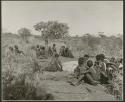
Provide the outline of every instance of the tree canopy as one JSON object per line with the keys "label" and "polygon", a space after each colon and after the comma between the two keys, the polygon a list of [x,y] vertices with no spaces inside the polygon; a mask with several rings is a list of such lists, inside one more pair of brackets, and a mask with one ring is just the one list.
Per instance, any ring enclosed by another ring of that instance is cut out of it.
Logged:
{"label": "tree canopy", "polygon": [[41,36],[44,38],[57,39],[62,38],[68,35],[68,32],[69,28],[67,24],[65,23],[60,23],[56,21],[54,21],[42,22],[44,21],[40,22],[33,26],[35,30],[41,32]]}
{"label": "tree canopy", "polygon": [[28,42],[28,37],[32,35],[29,29],[26,28],[22,28],[18,30],[18,33],[21,38],[27,42]]}
{"label": "tree canopy", "polygon": [[27,37],[31,36],[31,33],[29,29],[25,28],[22,28],[18,30],[18,34],[22,37]]}

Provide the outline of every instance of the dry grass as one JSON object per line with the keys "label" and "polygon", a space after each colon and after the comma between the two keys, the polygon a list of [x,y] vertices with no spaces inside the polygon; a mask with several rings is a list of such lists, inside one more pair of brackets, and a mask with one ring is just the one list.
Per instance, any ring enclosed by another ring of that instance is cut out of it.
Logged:
{"label": "dry grass", "polygon": [[[62,81],[66,81],[69,73],[63,72],[55,72],[57,73],[51,72],[53,73],[47,72],[43,72],[42,70],[47,66],[50,59],[43,60],[41,61],[37,59],[36,58],[35,51],[34,51],[30,49],[32,45],[38,45],[36,44],[44,45],[44,41],[41,41],[35,38],[36,39],[32,39],[27,43],[23,42],[20,38],[6,37],[2,37],[2,69],[3,87],[3,98],[6,99],[12,99],[16,100],[21,99],[39,99],[43,100],[54,99],[52,95],[46,91],[49,89],[45,86],[47,85],[41,85],[41,82],[44,80]],[[84,49],[84,53],[80,50],[76,49],[76,47],[77,47],[84,48],[85,45],[83,46],[78,43],[76,42],[71,41],[70,43],[72,47],[75,58],[67,58],[61,57],[61,61],[64,62],[72,61],[76,61],[78,57],[83,55],[83,54],[88,52],[89,49]],[[14,45],[18,45],[20,50],[24,51],[25,55],[26,56],[15,56],[8,58],[7,54],[7,50],[9,46],[13,46]],[[59,51],[60,46],[65,44],[63,42],[55,41],[53,42],[51,42],[50,45],[51,45],[54,43],[58,44],[57,45],[57,50]],[[78,45],[76,46],[75,43],[76,43]],[[20,90],[25,90],[23,91]],[[121,50],[122,52],[122,49]],[[83,53],[80,53],[81,52]],[[11,91],[8,91],[9,90]]]}

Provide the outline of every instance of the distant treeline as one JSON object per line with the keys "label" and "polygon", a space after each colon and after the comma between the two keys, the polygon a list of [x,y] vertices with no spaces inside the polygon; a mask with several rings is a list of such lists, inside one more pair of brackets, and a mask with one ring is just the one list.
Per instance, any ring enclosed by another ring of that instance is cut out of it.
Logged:
{"label": "distant treeline", "polygon": [[[107,54],[105,55],[111,57],[113,56],[118,57],[122,57],[123,55],[123,40],[122,35],[116,36],[106,36],[105,34],[101,34],[97,36],[95,36],[91,34],[85,34],[81,37],[76,36],[72,37],[71,36],[69,37],[60,39],[56,39],[57,44],[59,42],[63,42],[67,45],[70,46],[74,53],[78,56],[81,54],[89,54],[90,56],[94,56],[100,53],[102,53]],[[20,36],[16,34],[9,33],[6,33],[2,35],[6,35],[7,37],[20,38]],[[31,35],[31,37],[35,38],[37,40],[45,40],[41,38],[41,35]]]}
{"label": "distant treeline", "polygon": [[69,40],[68,38],[67,43],[71,45],[74,51],[77,51],[83,53],[81,54],[86,53],[87,53],[92,56],[94,56],[99,53],[103,53],[110,57],[114,56],[117,57],[122,57],[123,55],[123,40],[121,35],[117,36],[110,36],[102,35],[96,36],[89,34],[87,34],[81,37],[74,37]]}

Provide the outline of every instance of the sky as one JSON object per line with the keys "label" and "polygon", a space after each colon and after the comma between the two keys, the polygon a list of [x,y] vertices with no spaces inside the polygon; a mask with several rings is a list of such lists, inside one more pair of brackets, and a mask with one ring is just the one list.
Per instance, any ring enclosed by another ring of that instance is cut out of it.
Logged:
{"label": "sky", "polygon": [[99,32],[103,32],[106,34],[110,35],[114,35],[119,33],[123,34],[123,1],[2,1],[2,27],[3,31],[8,31],[13,33],[17,33],[17,31],[21,28],[25,27],[31,30],[32,33],[36,35],[40,34],[39,32],[34,30],[33,25],[42,21],[48,21],[52,20],[60,22],[67,23],[69,27],[69,34],[73,36],[74,35],[80,35],[78,36],[85,34],[85,33],[96,34]]}

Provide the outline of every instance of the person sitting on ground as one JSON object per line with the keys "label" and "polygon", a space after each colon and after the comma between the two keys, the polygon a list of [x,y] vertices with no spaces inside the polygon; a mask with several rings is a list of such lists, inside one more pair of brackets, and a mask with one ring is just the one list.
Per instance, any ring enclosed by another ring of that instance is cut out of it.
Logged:
{"label": "person sitting on ground", "polygon": [[45,68],[46,71],[50,71],[54,72],[59,71],[63,71],[62,66],[61,60],[59,58],[59,54],[56,53],[52,58],[50,63],[48,67]]}
{"label": "person sitting on ground", "polygon": [[40,54],[40,46],[38,45],[36,45],[36,57],[39,58]]}
{"label": "person sitting on ground", "polygon": [[[84,72],[86,69],[85,70],[87,62],[89,58],[89,55],[85,54],[84,57],[80,57],[78,60],[78,66],[75,68],[74,73],[76,71],[77,72],[77,70],[80,74],[80,72]],[[78,76],[77,74],[75,75]]]}
{"label": "person sitting on ground", "polygon": [[96,70],[93,65],[93,61],[92,60],[88,60],[87,63],[88,70],[85,74],[84,81],[90,84],[95,85],[99,84],[100,82],[99,83],[99,78],[97,77],[98,75]]}
{"label": "person sitting on ground", "polygon": [[9,49],[10,52],[14,53],[14,51],[13,47],[10,46]]}
{"label": "person sitting on ground", "polygon": [[119,69],[122,69],[123,67],[123,61],[122,57],[119,61]]}
{"label": "person sitting on ground", "polygon": [[15,49],[14,50],[16,55],[21,55],[21,54],[25,55],[23,51],[20,51],[17,45],[14,46]]}
{"label": "person sitting on ground", "polygon": [[6,54],[6,59],[7,57],[6,61],[8,61],[6,63],[10,64],[14,62],[15,62],[15,53],[13,47],[10,46],[6,51],[7,51]]}
{"label": "person sitting on ground", "polygon": [[87,54],[85,54],[83,58],[84,58],[83,65],[87,65],[86,64],[89,59],[89,55]]}
{"label": "person sitting on ground", "polygon": [[13,47],[10,46],[8,52],[7,50],[7,54],[8,58],[10,55],[10,57],[14,55],[14,51]]}
{"label": "person sitting on ground", "polygon": [[98,59],[95,59],[99,62],[100,70],[100,80],[101,84],[108,84],[108,78],[106,70],[106,63],[104,62],[105,56],[104,54],[99,54],[98,57]]}
{"label": "person sitting on ground", "polygon": [[78,81],[73,85],[79,85],[82,80],[84,80],[84,82],[94,85],[97,85],[99,83],[96,78],[96,71],[93,67],[93,61],[92,60],[88,60],[87,62],[87,66],[86,64],[85,68],[81,68],[84,69],[84,72],[82,69],[82,72],[80,72],[80,77],[79,75]]}
{"label": "person sitting on ground", "polygon": [[65,51],[64,57],[68,57],[68,52],[69,48],[67,47],[66,46]]}
{"label": "person sitting on ground", "polygon": [[106,69],[109,82],[111,82],[113,78],[113,72],[114,72],[113,68],[112,68],[110,63],[107,63],[106,65],[107,69]]}
{"label": "person sitting on ground", "polygon": [[115,59],[116,61],[115,57],[112,57],[110,60],[110,62],[115,63]]}
{"label": "person sitting on ground", "polygon": [[39,57],[39,59],[42,59],[47,58],[45,54],[45,47],[44,46],[40,46]]}
{"label": "person sitting on ground", "polygon": [[82,57],[81,56],[78,60],[78,65],[74,70],[74,74],[77,79],[79,78],[80,74],[80,70],[83,65],[84,58]]}
{"label": "person sitting on ground", "polygon": [[70,48],[69,47],[68,53],[68,57],[73,58],[74,58],[73,54],[72,53]]}
{"label": "person sitting on ground", "polygon": [[61,46],[60,49],[59,55],[64,57],[65,55],[65,46]]}

